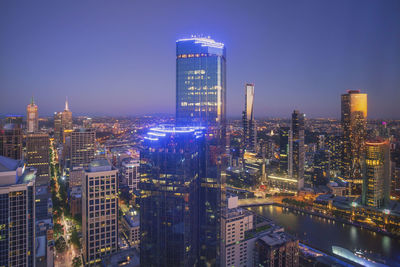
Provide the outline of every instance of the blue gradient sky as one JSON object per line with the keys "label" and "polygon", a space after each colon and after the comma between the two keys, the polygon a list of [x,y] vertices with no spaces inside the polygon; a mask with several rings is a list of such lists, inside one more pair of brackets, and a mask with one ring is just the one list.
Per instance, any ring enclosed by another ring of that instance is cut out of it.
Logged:
{"label": "blue gradient sky", "polygon": [[333,0],[253,1],[174,1],[0,1],[0,114],[11,113],[24,113],[31,96],[34,94],[41,116],[63,109],[65,96],[69,97],[70,107],[74,114],[113,114],[130,115],[161,112],[174,113],[175,101],[175,39],[202,32],[227,45],[227,106],[229,116],[239,116],[244,104],[244,82],[254,82],[256,92],[255,109],[257,117],[274,116],[288,117],[293,108],[302,110],[310,117],[340,117],[340,94],[349,88],[360,88],[369,94],[369,115],[373,118],[400,118],[400,0],[372,1]]}

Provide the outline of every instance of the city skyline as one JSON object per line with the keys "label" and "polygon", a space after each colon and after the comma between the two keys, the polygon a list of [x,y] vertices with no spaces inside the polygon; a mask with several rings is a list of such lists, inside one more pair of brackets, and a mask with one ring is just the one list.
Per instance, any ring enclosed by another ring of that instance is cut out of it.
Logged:
{"label": "city skyline", "polygon": [[[189,3],[171,10],[174,3],[158,5],[149,17],[143,17],[138,10],[147,15],[150,7],[145,4],[125,3],[114,7],[100,1],[95,8],[88,3],[82,3],[79,9],[67,8],[61,3],[50,3],[40,10],[29,4],[2,3],[1,32],[5,40],[0,46],[0,52],[4,59],[0,64],[0,83],[3,93],[0,103],[0,115],[12,113],[24,114],[24,108],[33,94],[38,107],[40,116],[49,115],[60,109],[67,95],[74,114],[102,115],[138,115],[160,113],[174,114],[174,103],[175,41],[195,33],[202,33],[226,44],[229,64],[227,71],[227,117],[240,117],[242,108],[242,85],[247,82],[255,83],[258,89],[255,101],[255,114],[256,118],[273,117],[288,117],[293,109],[300,109],[309,117],[340,117],[340,95],[348,89],[360,89],[370,95],[369,118],[398,119],[399,110],[395,101],[400,98],[399,84],[400,54],[397,48],[400,43],[400,22],[396,17],[400,4],[394,1],[388,1],[383,5],[377,2],[364,1],[360,8],[358,1],[334,2],[317,2],[311,1],[304,4],[261,3],[245,6],[234,3],[224,10],[224,3],[213,3],[217,6],[203,17],[208,6]],[[199,11],[189,16],[180,9],[193,8]],[[12,100],[17,98],[25,101],[25,105],[15,105]],[[234,20],[240,15],[244,16],[244,21]],[[155,57],[158,64],[147,59]],[[165,21],[166,16],[177,18]],[[53,19],[54,23],[46,23],[48,19]],[[94,12],[86,15],[89,8]]]}

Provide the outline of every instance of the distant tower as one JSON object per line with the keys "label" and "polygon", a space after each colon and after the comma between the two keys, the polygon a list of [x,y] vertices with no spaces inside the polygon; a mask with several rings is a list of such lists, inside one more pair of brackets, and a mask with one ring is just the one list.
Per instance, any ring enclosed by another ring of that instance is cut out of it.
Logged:
{"label": "distant tower", "polygon": [[245,109],[243,112],[243,123],[244,141],[245,149],[251,151],[255,152],[256,151],[257,139],[257,134],[256,125],[254,117],[254,84],[247,83],[245,86]]}
{"label": "distant tower", "polygon": [[279,170],[280,174],[287,175],[288,175],[289,165],[289,159],[288,161],[289,155],[289,137],[291,134],[290,128],[288,127],[280,127],[279,132]]}
{"label": "distant tower", "polygon": [[30,133],[34,133],[38,131],[38,106],[34,103],[34,99],[32,96],[31,101],[31,102],[27,107],[27,132]]}
{"label": "distant tower", "polygon": [[65,106],[65,108],[63,112],[62,113],[62,126],[63,130],[71,130],[72,128],[72,113],[69,109],[68,103],[68,99],[66,99]]}
{"label": "distant tower", "polygon": [[363,180],[362,201],[363,205],[379,208],[385,206],[389,203],[391,178],[390,175],[391,171],[390,164],[390,145],[389,140],[381,139],[377,138],[377,139],[365,142],[365,156],[363,162]]}
{"label": "distant tower", "polygon": [[304,184],[304,167],[305,159],[304,136],[305,127],[304,122],[304,114],[299,112],[300,111],[296,110],[292,112],[291,133],[291,146],[290,144],[291,151],[289,151],[289,176],[298,180],[299,190]]}
{"label": "distant tower", "polygon": [[341,120],[343,132],[342,170],[342,175],[350,184],[350,193],[359,193],[361,188],[356,185],[361,185],[362,181],[361,167],[361,163],[365,147],[364,143],[366,135],[367,104],[367,94],[360,93],[360,90],[348,90],[347,93],[341,96]]}

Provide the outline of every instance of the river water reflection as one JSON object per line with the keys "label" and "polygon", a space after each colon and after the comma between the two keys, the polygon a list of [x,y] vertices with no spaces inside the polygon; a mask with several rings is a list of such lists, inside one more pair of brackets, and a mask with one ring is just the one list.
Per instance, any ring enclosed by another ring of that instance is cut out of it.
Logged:
{"label": "river water reflection", "polygon": [[382,255],[387,258],[400,262],[400,240],[353,226],[341,223],[335,222],[315,216],[299,212],[285,210],[281,207],[269,205],[250,208],[255,212],[273,220],[279,225],[283,226],[288,232],[296,236],[301,240],[304,240],[314,247],[319,248],[324,251],[331,252],[332,245],[343,247],[350,250],[359,249],[369,250]]}

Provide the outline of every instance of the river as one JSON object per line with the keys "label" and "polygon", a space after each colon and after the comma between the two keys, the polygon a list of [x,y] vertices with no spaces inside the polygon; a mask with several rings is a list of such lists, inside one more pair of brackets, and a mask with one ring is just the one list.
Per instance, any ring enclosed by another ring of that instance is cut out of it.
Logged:
{"label": "river", "polygon": [[389,259],[400,262],[400,239],[393,238],[361,228],[337,222],[329,221],[326,219],[299,212],[286,210],[277,206],[270,205],[266,206],[253,207],[250,209],[261,215],[273,220],[279,225],[283,226],[285,230],[293,235],[297,236],[300,240],[304,240],[314,247],[332,253],[332,245],[339,246],[350,250],[359,249],[368,250],[380,254]]}

